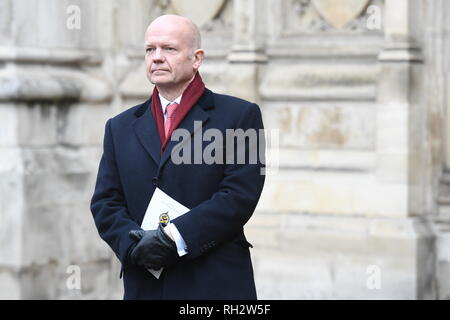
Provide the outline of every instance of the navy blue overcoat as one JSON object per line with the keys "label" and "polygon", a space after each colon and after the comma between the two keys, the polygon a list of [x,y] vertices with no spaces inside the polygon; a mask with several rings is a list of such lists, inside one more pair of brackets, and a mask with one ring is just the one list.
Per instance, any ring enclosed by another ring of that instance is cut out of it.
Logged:
{"label": "navy blue overcoat", "polygon": [[[253,213],[262,192],[265,177],[262,173],[264,158],[262,135],[258,133],[256,145],[252,139],[234,139],[235,159],[240,145],[245,147],[246,158],[244,163],[226,160],[226,129],[257,130],[263,129],[261,113],[258,105],[233,97],[214,93],[207,89],[177,128],[189,131],[190,139],[169,142],[161,155],[161,142],[157,132],[156,122],[150,110],[151,99],[127,110],[107,121],[105,129],[103,153],[100,163],[95,189],[91,202],[91,210],[100,236],[112,249],[121,262],[124,285],[124,299],[257,299],[250,252],[250,246],[242,229]],[[128,235],[130,230],[139,229],[145,213],[156,186],[191,210],[187,213],[172,220],[187,244],[188,254],[182,257],[176,265],[163,271],[161,277],[157,279],[145,269],[127,263],[127,257],[132,241]],[[195,141],[198,134],[204,133],[209,129],[216,129],[211,132],[223,134],[222,151],[224,159],[215,163],[174,163],[170,153],[177,148],[191,146],[194,161],[194,142],[203,149],[213,142],[205,138]],[[257,163],[249,157],[249,152],[258,152]]]}

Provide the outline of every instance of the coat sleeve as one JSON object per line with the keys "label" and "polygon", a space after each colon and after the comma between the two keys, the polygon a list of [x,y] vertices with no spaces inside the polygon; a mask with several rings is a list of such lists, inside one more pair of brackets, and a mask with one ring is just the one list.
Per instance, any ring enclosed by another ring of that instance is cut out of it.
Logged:
{"label": "coat sleeve", "polygon": [[122,264],[122,269],[126,268],[128,251],[134,243],[129,237],[127,233],[131,230],[140,229],[140,227],[129,215],[119,175],[115,158],[113,139],[111,131],[111,119],[106,122],[103,149],[103,154],[100,162],[95,189],[91,202],[91,209],[97,229],[101,237],[112,249]]}
{"label": "coat sleeve", "polygon": [[[244,140],[234,139],[231,147],[234,147],[235,155],[233,163],[225,165],[224,175],[216,191],[210,199],[193,208],[187,213],[177,218],[172,221],[187,244],[188,252],[187,258],[196,258],[215,246],[234,239],[242,230],[245,223],[249,220],[255,209],[263,188],[265,177],[263,171],[265,160],[264,133],[261,113],[257,104],[250,104],[242,113],[235,129],[241,129],[245,131],[252,129],[256,132],[257,140],[243,139]],[[244,147],[246,158],[245,163],[238,163],[236,157],[240,147]],[[257,152],[257,161],[250,161],[249,154]],[[227,144],[226,153],[228,155],[230,145]]]}

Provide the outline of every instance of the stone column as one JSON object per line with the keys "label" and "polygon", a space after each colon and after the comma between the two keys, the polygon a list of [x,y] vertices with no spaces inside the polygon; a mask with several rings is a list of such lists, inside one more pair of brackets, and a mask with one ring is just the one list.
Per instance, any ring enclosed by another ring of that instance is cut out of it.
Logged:
{"label": "stone column", "polygon": [[264,25],[266,2],[265,0],[234,0],[234,37],[232,49],[228,56],[230,72],[234,75],[233,81],[230,85],[230,90],[235,95],[255,102],[259,102],[258,86],[259,82],[258,78],[259,64],[267,62],[267,57],[264,51]]}
{"label": "stone column", "polygon": [[421,46],[421,1],[411,0],[385,0],[385,45],[379,55],[380,71],[377,101],[377,137],[376,148],[377,156],[376,179],[379,190],[377,196],[379,200],[378,215],[388,217],[386,224],[375,231],[375,236],[386,236],[386,230],[402,240],[406,246],[403,251],[408,251],[408,261],[404,266],[403,275],[409,274],[411,282],[410,298],[434,298],[433,264],[434,258],[433,242],[434,238],[430,225],[426,220],[424,203],[425,185],[424,176],[427,169],[424,153],[426,118],[423,97],[423,60]]}
{"label": "stone column", "polygon": [[450,300],[450,173],[450,67],[450,28],[448,22],[448,17],[450,13],[450,2],[443,0],[437,0],[432,2],[425,2],[423,13],[427,27],[424,31],[424,44],[425,50],[424,54],[427,67],[425,75],[425,89],[427,125],[427,135],[426,140],[428,144],[426,152],[428,162],[427,181],[429,187],[426,193],[427,210],[432,216],[433,225],[436,236],[435,244],[436,258],[437,299]]}
{"label": "stone column", "polygon": [[423,201],[420,191],[420,174],[422,166],[420,151],[420,144],[423,137],[424,124],[421,115],[423,105],[420,92],[423,86],[421,82],[423,57],[418,42],[418,36],[413,29],[414,21],[413,13],[416,9],[411,1],[386,1],[385,40],[385,46],[379,56],[379,60],[381,68],[379,81],[377,123],[377,181],[389,188],[397,186],[396,192],[387,192],[383,196],[389,198],[395,196],[398,207],[382,211],[388,215],[407,216],[421,214]]}

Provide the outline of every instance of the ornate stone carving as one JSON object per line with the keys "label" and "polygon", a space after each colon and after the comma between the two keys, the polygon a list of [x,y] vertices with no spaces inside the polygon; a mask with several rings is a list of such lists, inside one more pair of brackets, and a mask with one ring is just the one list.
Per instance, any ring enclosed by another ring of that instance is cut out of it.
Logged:
{"label": "ornate stone carving", "polygon": [[[291,0],[287,7],[285,12],[286,18],[286,26],[287,30],[292,31],[296,30],[310,32],[338,30],[336,31],[378,31],[382,29],[381,15],[384,5],[384,0],[339,0],[335,1],[327,0]],[[374,24],[374,17],[381,21],[376,27]],[[377,9],[376,12],[368,8]],[[376,13],[377,17],[372,16]]]}
{"label": "ornate stone carving", "polygon": [[202,0],[192,0],[188,1],[180,0],[172,0],[171,2],[172,6],[176,13],[187,17],[191,19],[201,27],[205,24],[210,21],[217,16],[223,7],[226,1],[224,0],[210,0],[206,1]]}
{"label": "ornate stone carving", "polygon": [[305,29],[311,31],[316,31],[320,30],[323,31],[329,29],[329,25],[327,23],[314,8],[311,4],[311,0],[294,0],[292,3],[293,12],[297,15],[295,23],[296,24],[295,29]]}
{"label": "ornate stone carving", "polygon": [[340,29],[347,25],[361,14],[368,4],[370,0],[312,0],[312,2],[315,7],[321,15],[329,23],[334,27]]}

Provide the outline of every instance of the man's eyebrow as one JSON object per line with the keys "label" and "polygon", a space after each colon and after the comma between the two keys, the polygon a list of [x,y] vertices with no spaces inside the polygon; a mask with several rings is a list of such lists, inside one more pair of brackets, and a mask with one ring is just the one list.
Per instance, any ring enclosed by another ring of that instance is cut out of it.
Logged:
{"label": "man's eyebrow", "polygon": [[[160,44],[160,45],[164,47],[170,46],[174,46],[178,45],[174,42],[167,42]],[[155,46],[155,44],[149,43],[145,43],[144,46],[147,47],[151,46]]]}

